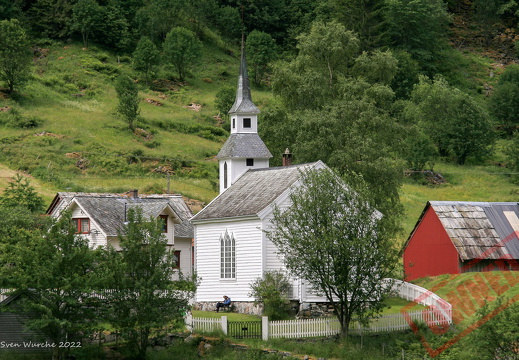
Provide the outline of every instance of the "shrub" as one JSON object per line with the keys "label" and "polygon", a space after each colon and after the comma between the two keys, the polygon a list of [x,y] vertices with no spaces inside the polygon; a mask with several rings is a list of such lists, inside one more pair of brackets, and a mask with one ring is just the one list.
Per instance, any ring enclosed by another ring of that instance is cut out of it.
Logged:
{"label": "shrub", "polygon": [[268,271],[264,273],[263,277],[255,279],[250,286],[252,291],[251,291],[250,295],[256,299],[255,302],[263,304],[264,308],[264,315],[269,317],[272,320],[280,320],[288,318],[290,305],[288,298],[288,293],[290,289],[291,285],[285,274],[281,271]]}

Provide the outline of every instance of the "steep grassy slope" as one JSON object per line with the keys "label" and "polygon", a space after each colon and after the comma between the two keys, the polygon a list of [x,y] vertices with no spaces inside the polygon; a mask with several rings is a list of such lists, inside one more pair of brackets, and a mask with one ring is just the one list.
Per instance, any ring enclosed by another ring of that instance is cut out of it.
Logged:
{"label": "steep grassy slope", "polygon": [[[35,184],[48,202],[56,191],[122,192],[135,188],[147,193],[164,192],[169,185],[169,190],[205,202],[211,201],[217,193],[217,164],[215,156],[228,135],[215,117],[217,113],[214,106],[215,94],[224,86],[235,86],[239,64],[237,49],[231,49],[216,41],[204,43],[202,62],[186,83],[164,80],[153,83],[150,87],[140,84],[141,116],[137,126],[141,129],[135,134],[128,130],[128,125],[115,114],[117,100],[114,88],[114,80],[120,73],[135,76],[128,57],[119,58],[107,51],[93,47],[86,49],[75,43],[53,43],[43,52],[47,56],[35,61],[33,78],[16,98],[0,97],[0,108],[9,107],[9,111],[0,111],[0,162],[10,169],[29,173],[38,180]],[[448,180],[445,185],[425,186],[409,180],[401,190],[402,201],[406,209],[403,234],[400,239],[402,243],[413,227],[427,200],[517,201],[518,191],[507,178],[506,169],[491,165],[461,167],[439,163],[434,167]],[[465,59],[474,66],[472,81],[479,82],[474,76],[488,72],[488,61],[471,56]],[[259,106],[271,96],[270,91],[253,89],[253,99]],[[161,79],[173,79],[175,74],[163,68],[157,76]],[[0,190],[6,184],[8,174],[0,182]],[[492,162],[502,162],[499,152]],[[19,128],[20,119],[26,124],[26,128]]]}
{"label": "steep grassy slope", "polygon": [[455,324],[460,324],[464,327],[471,325],[477,320],[476,311],[482,307],[485,303],[494,301],[500,296],[519,302],[519,272],[497,272],[472,273],[468,273],[457,275],[443,275],[434,277],[418,279],[413,282],[435,293],[453,305],[453,319]]}

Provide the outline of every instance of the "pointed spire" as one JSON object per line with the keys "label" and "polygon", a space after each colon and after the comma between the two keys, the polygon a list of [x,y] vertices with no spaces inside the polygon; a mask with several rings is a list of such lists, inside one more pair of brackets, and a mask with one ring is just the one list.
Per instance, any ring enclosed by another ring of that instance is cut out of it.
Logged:
{"label": "pointed spire", "polygon": [[255,105],[252,100],[249,81],[247,69],[245,51],[244,40],[244,36],[242,33],[241,57],[240,70],[237,90],[235,102],[229,111],[229,114],[237,113],[256,114],[260,113],[260,111]]}

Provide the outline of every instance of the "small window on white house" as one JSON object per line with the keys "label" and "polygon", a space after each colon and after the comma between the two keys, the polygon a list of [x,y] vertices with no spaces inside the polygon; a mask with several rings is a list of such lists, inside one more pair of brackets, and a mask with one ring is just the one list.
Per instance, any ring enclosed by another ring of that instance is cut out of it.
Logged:
{"label": "small window on white house", "polygon": [[232,118],[232,127],[234,130],[236,123],[236,118]]}
{"label": "small window on white house", "polygon": [[236,276],[235,246],[235,240],[233,234],[229,234],[226,230],[225,234],[220,237],[221,253],[221,271],[220,278],[225,279],[234,279]]}
{"label": "small window on white house", "polygon": [[246,166],[254,166],[254,159],[252,158],[247,158],[246,161]]}
{"label": "small window on white house", "polygon": [[251,128],[251,118],[244,118],[243,121],[243,128]]}
{"label": "small window on white house", "polygon": [[76,228],[76,233],[85,234],[91,233],[90,232],[90,223],[88,218],[73,218],[72,221]]}

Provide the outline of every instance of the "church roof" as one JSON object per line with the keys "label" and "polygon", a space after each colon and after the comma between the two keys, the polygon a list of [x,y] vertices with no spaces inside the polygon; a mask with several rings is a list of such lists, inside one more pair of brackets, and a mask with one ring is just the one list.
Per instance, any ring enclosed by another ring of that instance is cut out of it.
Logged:
{"label": "church roof", "polygon": [[239,113],[252,114],[257,114],[261,112],[255,105],[252,100],[249,81],[246,62],[244,46],[242,41],[241,61],[240,66],[240,72],[239,76],[235,102],[229,111],[229,114]]}
{"label": "church roof", "polygon": [[272,158],[272,155],[257,133],[235,133],[230,135],[217,156],[218,159],[235,157],[240,158]]}
{"label": "church roof", "polygon": [[314,167],[320,162],[312,163],[270,168],[250,169],[245,173],[229,188],[217,197],[200,212],[192,218],[192,221],[249,216],[254,216],[271,204],[284,192],[294,184],[301,177],[301,171]]}

